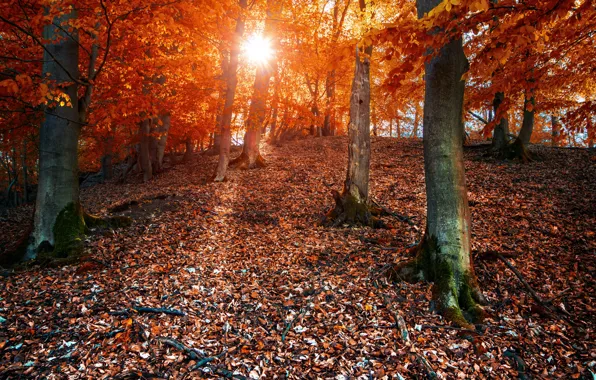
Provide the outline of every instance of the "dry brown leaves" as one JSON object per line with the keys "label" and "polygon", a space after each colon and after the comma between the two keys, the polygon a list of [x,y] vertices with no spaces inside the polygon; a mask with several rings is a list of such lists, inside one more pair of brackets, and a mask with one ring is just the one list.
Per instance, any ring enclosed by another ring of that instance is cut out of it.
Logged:
{"label": "dry brown leaves", "polygon": [[[517,378],[520,360],[527,374],[537,378],[588,378],[596,360],[594,340],[595,168],[587,152],[539,149],[542,160],[526,165],[483,159],[481,150],[469,150],[466,163],[473,218],[473,249],[476,257],[492,250],[517,255],[512,261],[544,300],[552,298],[569,312],[568,321],[545,316],[501,262],[478,260],[475,268],[490,303],[488,319],[477,334],[445,327],[445,321],[432,310],[430,284],[387,284],[377,272],[387,263],[406,259],[404,251],[418,240],[424,227],[425,205],[421,142],[374,139],[371,192],[377,201],[397,213],[414,218],[414,226],[387,217],[388,231],[359,228],[326,229],[316,223],[332,202],[330,189],[340,189],[346,162],[346,139],[340,137],[301,141],[265,151],[269,166],[263,170],[230,172],[230,181],[220,184],[205,183],[214,170],[215,158],[201,157],[192,165],[175,167],[148,184],[100,185],[83,192],[84,207],[99,214],[134,199],[140,201],[133,226],[115,231],[101,231],[88,237],[87,249],[94,261],[56,269],[35,268],[0,280],[0,316],[6,320],[0,324],[0,377],[79,378],[159,378],[244,376],[250,378],[422,378],[429,372],[417,357],[424,356],[440,378]],[[138,306],[183,310],[185,316],[156,313],[113,313]],[[405,318],[411,342],[404,344],[394,319],[397,312]],[[186,346],[187,351],[164,343],[166,337]],[[214,359],[194,368],[202,356]],[[150,200],[161,194],[169,195],[155,204]]]}

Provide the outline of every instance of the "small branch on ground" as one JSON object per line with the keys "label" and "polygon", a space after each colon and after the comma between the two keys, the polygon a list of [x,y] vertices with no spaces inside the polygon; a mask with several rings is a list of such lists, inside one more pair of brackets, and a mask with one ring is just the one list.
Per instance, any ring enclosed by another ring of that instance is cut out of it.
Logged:
{"label": "small branch on ground", "polygon": [[395,217],[397,219],[402,222],[404,222],[410,225],[414,225],[415,224],[411,219],[410,217],[393,212],[381,205],[376,201],[372,199],[371,200],[372,204],[374,205],[381,210],[384,214]]}
{"label": "small branch on ground", "polygon": [[530,377],[526,372],[527,370],[527,366],[523,359],[515,352],[515,351],[507,349],[509,350],[504,351],[503,356],[508,358],[512,358],[515,362],[517,367],[518,375],[518,379],[523,380],[527,380],[531,379],[531,375]]}
{"label": "small branch on ground", "polygon": [[553,313],[549,306],[545,303],[539,295],[535,292],[516,267],[511,264],[508,260],[499,253],[495,253],[495,256],[501,261],[516,275],[519,280],[524,286],[533,299],[541,306],[551,313]]}
{"label": "small branch on ground", "polygon": [[134,312],[141,313],[161,313],[170,315],[181,316],[187,316],[184,312],[178,310],[165,308],[138,307],[135,307],[131,309],[127,309],[116,311],[108,312],[109,315],[118,316],[127,316]]}
{"label": "small branch on ground", "polygon": [[191,348],[187,346],[175,339],[166,337],[157,337],[156,339],[161,342],[165,344],[175,348],[186,353],[190,359],[200,361],[204,359],[204,354],[197,350],[198,349]]}
{"label": "small branch on ground", "polygon": [[305,314],[306,310],[304,309],[303,309],[289,322],[287,322],[286,327],[283,333],[282,334],[281,339],[282,343],[285,342],[286,336],[289,331],[292,327],[295,322],[301,317]]}

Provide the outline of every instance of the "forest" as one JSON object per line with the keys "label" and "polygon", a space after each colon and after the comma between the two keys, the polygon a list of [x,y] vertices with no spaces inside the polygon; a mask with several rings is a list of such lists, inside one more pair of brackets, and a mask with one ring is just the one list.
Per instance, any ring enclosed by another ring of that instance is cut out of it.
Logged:
{"label": "forest", "polygon": [[596,3],[589,0],[4,0],[0,2],[0,379],[596,379]]}

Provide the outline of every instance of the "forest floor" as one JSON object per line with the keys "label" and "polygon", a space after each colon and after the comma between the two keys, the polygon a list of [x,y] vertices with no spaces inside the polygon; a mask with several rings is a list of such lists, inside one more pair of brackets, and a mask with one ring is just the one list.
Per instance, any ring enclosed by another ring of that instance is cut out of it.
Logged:
{"label": "forest floor", "polygon": [[[388,284],[381,272],[386,264],[409,259],[407,250],[421,238],[425,224],[425,201],[421,142],[380,138],[373,139],[371,190],[374,200],[396,213],[410,217],[412,224],[387,216],[388,229],[318,227],[322,215],[334,203],[329,191],[341,188],[345,173],[347,142],[345,137],[300,140],[280,147],[264,147],[267,168],[251,171],[231,171],[227,183],[208,183],[218,158],[201,156],[191,164],[175,166],[149,183],[103,184],[82,191],[83,204],[91,213],[132,215],[133,226],[114,231],[96,231],[86,240],[87,262],[59,268],[35,267],[0,278],[0,378],[243,378],[424,378],[435,373],[440,378],[591,378],[596,370],[596,235],[596,160],[588,151],[532,147],[537,160],[528,164],[498,161],[484,156],[485,149],[466,149],[466,165],[473,222],[472,245],[478,278],[489,303],[487,320],[473,332],[451,327],[434,310],[430,284]],[[32,207],[23,207],[0,220],[1,245],[6,247],[25,226]],[[550,315],[534,301],[515,276],[501,261],[494,259],[494,252],[503,253],[544,300],[551,301],[557,310]],[[405,343],[395,321],[403,315],[411,342]],[[150,312],[142,308],[164,308]]]}

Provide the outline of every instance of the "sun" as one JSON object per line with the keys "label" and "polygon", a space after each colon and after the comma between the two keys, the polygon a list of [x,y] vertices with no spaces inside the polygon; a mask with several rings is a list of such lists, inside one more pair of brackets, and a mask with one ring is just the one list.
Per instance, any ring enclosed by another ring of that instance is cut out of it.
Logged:
{"label": "sun", "polygon": [[249,60],[253,63],[262,65],[267,63],[273,56],[274,53],[269,40],[268,39],[258,35],[254,35],[247,39],[244,45],[244,50]]}

